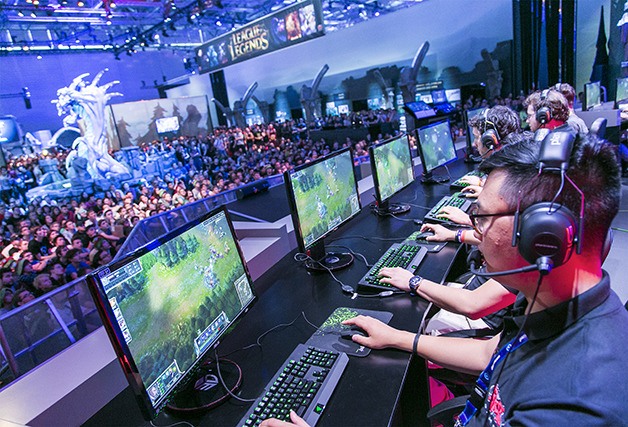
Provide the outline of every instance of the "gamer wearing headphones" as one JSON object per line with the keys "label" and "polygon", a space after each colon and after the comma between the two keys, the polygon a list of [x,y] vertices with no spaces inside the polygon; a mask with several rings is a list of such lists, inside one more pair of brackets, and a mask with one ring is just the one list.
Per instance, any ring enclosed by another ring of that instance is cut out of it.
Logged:
{"label": "gamer wearing headphones", "polygon": [[576,132],[585,134],[589,132],[589,130],[584,121],[578,116],[576,114],[573,108],[576,94],[574,88],[570,84],[566,83],[558,83],[553,87],[562,94],[566,99],[568,103],[569,109],[569,116],[567,122]]}
{"label": "gamer wearing headphones", "polygon": [[540,128],[552,130],[567,123],[570,114],[568,101],[559,91],[550,88],[530,94],[525,100],[523,104],[527,109],[527,122],[532,132],[536,132]]}
{"label": "gamer wearing headphones", "polygon": [[590,137],[577,138],[569,164],[562,162],[562,173],[548,172],[547,165],[539,174],[539,160],[548,147],[565,145],[564,138],[574,138],[570,132],[554,132],[543,142],[540,153],[535,144],[516,144],[506,147],[483,162],[480,169],[490,174],[479,198],[474,223],[488,270],[498,274],[500,282],[519,291],[519,296],[501,334],[486,341],[458,338],[422,336],[392,328],[372,318],[360,316],[345,322],[363,328],[369,336],[353,336],[355,342],[376,349],[390,347],[412,351],[445,367],[469,373],[482,373],[475,394],[462,415],[462,425],[586,425],[625,425],[628,354],[625,349],[628,338],[628,313],[610,287],[609,277],[601,268],[602,249],[606,234],[619,207],[620,189],[619,171],[614,147]]}

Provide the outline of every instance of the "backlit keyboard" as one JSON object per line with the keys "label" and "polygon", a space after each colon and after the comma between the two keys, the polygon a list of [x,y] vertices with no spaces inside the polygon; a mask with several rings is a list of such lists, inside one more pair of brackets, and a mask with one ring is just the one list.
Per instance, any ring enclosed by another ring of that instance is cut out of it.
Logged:
{"label": "backlit keyboard", "polygon": [[457,207],[466,213],[472,205],[472,201],[465,197],[461,197],[461,193],[455,193],[452,195],[443,197],[428,213],[424,218],[423,222],[451,224],[456,224],[446,218],[439,215],[440,211],[447,206]]}
{"label": "backlit keyboard", "polygon": [[292,409],[310,425],[314,426],[322,414],[348,363],[348,356],[344,353],[320,349],[300,343],[266,386],[264,391],[237,425],[242,426],[257,426],[265,419],[274,417],[289,422],[289,414]]}
{"label": "backlit keyboard", "polygon": [[385,267],[400,267],[408,270],[414,273],[427,253],[427,249],[421,245],[403,244],[395,243],[387,250],[358,283],[359,287],[366,287],[385,290],[395,289],[392,285],[380,282],[378,275],[381,269]]}
{"label": "backlit keyboard", "polygon": [[459,178],[450,184],[450,188],[457,190],[468,187],[471,184],[465,183],[467,182],[462,182],[463,179],[467,177],[482,177],[485,175],[477,171],[472,171]]}

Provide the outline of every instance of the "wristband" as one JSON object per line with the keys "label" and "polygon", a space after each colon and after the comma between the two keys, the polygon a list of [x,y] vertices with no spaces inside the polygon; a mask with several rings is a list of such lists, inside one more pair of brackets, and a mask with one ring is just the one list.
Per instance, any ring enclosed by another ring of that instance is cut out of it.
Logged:
{"label": "wristband", "polygon": [[463,230],[462,229],[458,229],[455,234],[454,239],[455,242],[458,243],[462,243],[462,234]]}
{"label": "wristband", "polygon": [[415,355],[417,354],[417,348],[420,335],[420,331],[419,333],[418,331],[414,338],[413,345],[412,354]]}

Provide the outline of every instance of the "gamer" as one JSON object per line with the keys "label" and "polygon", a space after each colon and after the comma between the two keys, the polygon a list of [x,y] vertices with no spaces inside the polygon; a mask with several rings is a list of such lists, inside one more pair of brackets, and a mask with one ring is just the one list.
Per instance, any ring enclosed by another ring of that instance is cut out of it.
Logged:
{"label": "gamer", "polygon": [[557,91],[561,92],[567,101],[569,108],[569,117],[567,122],[576,132],[585,134],[589,132],[589,130],[586,125],[584,121],[578,116],[576,114],[573,108],[576,94],[574,88],[570,84],[566,83],[557,83],[554,87]]}
{"label": "gamer", "polygon": [[[346,322],[364,329],[369,336],[353,336],[355,342],[376,349],[390,347],[412,351],[443,366],[470,373],[482,373],[483,382],[478,380],[477,394],[462,415],[463,425],[470,417],[469,425],[624,425],[628,356],[624,349],[628,338],[628,313],[610,287],[609,277],[602,269],[601,253],[606,234],[619,207],[620,189],[619,171],[614,148],[591,137],[578,137],[564,174],[548,172],[547,166],[539,176],[539,151],[517,150],[525,144],[512,145],[482,162],[481,169],[489,174],[484,190],[478,199],[478,212],[473,216],[476,232],[481,239],[479,247],[485,258],[488,270],[499,274],[501,282],[517,290],[520,294],[502,333],[494,338],[483,341],[457,338],[422,336],[392,328],[372,318],[359,316]],[[567,132],[552,132],[553,141],[567,147],[573,135]],[[511,245],[514,233],[517,247]]]}
{"label": "gamer", "polygon": [[536,132],[540,128],[552,130],[567,123],[570,113],[568,100],[559,91],[550,88],[530,94],[524,101],[524,105],[527,109],[527,122],[532,132]]}

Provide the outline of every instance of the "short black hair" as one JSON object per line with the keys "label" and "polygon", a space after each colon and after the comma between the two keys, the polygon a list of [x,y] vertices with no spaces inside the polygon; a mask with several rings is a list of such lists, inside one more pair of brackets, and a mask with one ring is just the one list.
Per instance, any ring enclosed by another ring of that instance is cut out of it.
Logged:
{"label": "short black hair", "polygon": [[[595,247],[599,249],[603,243],[613,220],[619,209],[621,189],[620,169],[616,154],[616,147],[606,141],[601,140],[593,135],[577,135],[566,175],[584,192],[585,201],[582,250]],[[500,190],[501,195],[514,211],[519,203],[521,211],[534,203],[553,200],[561,185],[561,176],[555,173],[539,173],[538,162],[540,150],[540,143],[528,140],[505,146],[505,147],[484,160],[480,165],[479,170],[485,173],[498,169],[506,172],[506,178]],[[578,217],[581,203],[580,194],[566,181],[562,190],[556,201],[569,209]]]}

